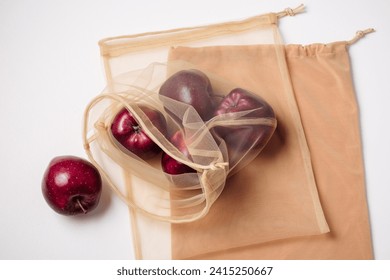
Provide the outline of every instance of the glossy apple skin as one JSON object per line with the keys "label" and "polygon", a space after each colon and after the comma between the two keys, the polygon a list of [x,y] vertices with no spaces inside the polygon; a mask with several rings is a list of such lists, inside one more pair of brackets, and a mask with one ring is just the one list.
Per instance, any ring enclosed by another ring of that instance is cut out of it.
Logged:
{"label": "glossy apple skin", "polygon": [[46,201],[51,208],[58,213],[64,215],[70,215],[85,214],[96,208],[100,199],[102,188],[102,181],[98,169],[89,162],[81,158],[73,156],[62,156],[52,159],[45,171],[41,186],[43,195]]}
{"label": "glossy apple skin", "polygon": [[[163,151],[161,163],[163,171],[169,174],[173,175],[177,175],[187,173],[195,173],[196,171],[190,167],[174,159],[170,156],[164,152]],[[171,143],[178,148],[178,149],[182,154],[188,158],[190,158],[190,154],[189,153],[186,145],[185,140],[181,131],[178,131],[174,133],[170,139]]]}
{"label": "glossy apple skin", "polygon": [[160,88],[159,94],[192,106],[198,113],[202,120],[209,120],[212,115],[215,103],[212,87],[209,78],[201,71],[194,69],[187,70],[182,70],[174,74],[165,81]]}
{"label": "glossy apple skin", "polygon": [[[151,139],[138,123],[131,113],[124,107],[115,117],[112,123],[111,128],[112,134],[117,141],[124,147],[139,157],[145,160],[149,159],[157,155],[162,150],[159,146],[151,140]],[[166,121],[163,115],[159,111],[146,107],[141,107],[142,110],[154,125],[157,128],[164,134],[165,134],[167,127]]]}
{"label": "glossy apple skin", "polygon": [[[269,140],[276,128],[265,125],[244,125],[238,127],[234,126],[218,127],[214,129],[214,132],[226,142],[229,154],[245,151],[250,148],[256,148],[265,145]],[[243,116],[246,118],[275,118],[274,112],[271,106],[263,99],[253,93],[241,88],[234,88],[229,94],[225,96],[221,102],[216,108],[214,112],[214,116],[226,115],[227,116],[233,113],[247,111],[257,109]]]}

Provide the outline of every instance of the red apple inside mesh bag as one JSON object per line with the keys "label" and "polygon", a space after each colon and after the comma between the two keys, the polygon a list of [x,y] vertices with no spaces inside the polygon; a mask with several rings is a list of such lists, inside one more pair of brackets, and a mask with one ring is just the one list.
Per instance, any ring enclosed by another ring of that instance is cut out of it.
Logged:
{"label": "red apple inside mesh bag", "polygon": [[[237,172],[258,155],[270,139],[276,127],[276,118],[271,106],[264,100],[254,95],[242,85],[234,85],[208,72],[203,72],[181,61],[176,61],[168,65],[155,63],[142,70],[122,74],[87,106],[84,125],[84,142],[87,154],[93,163],[97,166],[113,188],[128,205],[155,219],[177,223],[194,221],[206,215],[211,206],[222,192],[229,175]],[[134,144],[132,150],[126,147],[120,137],[116,137],[117,118],[126,112],[133,117],[135,130],[142,128],[142,142],[155,144],[162,152],[155,150],[144,157]],[[141,186],[133,184],[129,195],[129,175],[140,178],[147,183]]]}
{"label": "red apple inside mesh bag", "polygon": [[[242,88],[234,88],[225,96],[215,94],[212,87],[210,80],[204,72],[194,69],[188,69],[179,71],[170,76],[163,84],[159,90],[159,94],[187,104],[193,106],[203,120],[208,122],[207,126],[217,143],[225,147],[229,164],[229,172],[238,169],[237,166],[244,157],[255,157],[267,143],[271,137],[275,129],[275,115],[271,106],[262,98]],[[162,163],[164,171],[173,174],[180,174],[186,172],[192,172],[193,169],[183,168],[181,164],[177,163],[175,167],[165,168],[168,164],[173,164],[167,160],[168,156],[164,153]],[[170,141],[189,157],[188,152],[184,144],[186,141],[182,134],[179,141],[177,131]],[[169,107],[170,100],[160,98],[166,105],[167,112],[175,111],[175,105],[171,110]],[[243,161],[240,166],[244,166]]]}

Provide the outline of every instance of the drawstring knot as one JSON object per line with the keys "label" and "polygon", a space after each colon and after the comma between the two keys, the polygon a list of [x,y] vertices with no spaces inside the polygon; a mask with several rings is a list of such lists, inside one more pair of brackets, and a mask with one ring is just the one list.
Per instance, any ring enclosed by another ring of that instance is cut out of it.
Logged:
{"label": "drawstring knot", "polygon": [[228,162],[216,162],[212,163],[204,168],[206,170],[212,170],[214,171],[219,169],[223,169],[229,165]]}
{"label": "drawstring knot", "polygon": [[286,7],[285,12],[288,16],[295,16],[296,15],[293,9],[291,8],[287,8]]}
{"label": "drawstring knot", "polygon": [[277,17],[279,18],[287,16],[294,16],[299,13],[301,13],[305,10],[305,6],[302,4],[295,8],[287,8],[282,11],[278,13],[277,12]]}
{"label": "drawstring knot", "polygon": [[348,45],[350,45],[356,42],[362,38],[366,35],[375,31],[373,28],[368,28],[370,29],[361,30],[357,31],[355,37],[348,41]]}

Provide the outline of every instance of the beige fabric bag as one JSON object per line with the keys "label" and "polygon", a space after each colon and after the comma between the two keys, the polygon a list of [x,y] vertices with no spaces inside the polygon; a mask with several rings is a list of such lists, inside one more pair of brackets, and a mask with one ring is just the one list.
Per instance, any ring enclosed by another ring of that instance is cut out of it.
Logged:
{"label": "beige fabric bag", "polygon": [[166,63],[165,74],[167,78],[171,72],[171,66],[182,60],[201,70],[259,94],[271,105],[275,112],[278,124],[276,132],[264,150],[248,165],[233,176],[229,177],[204,216],[194,219],[179,222],[171,219],[173,208],[164,215],[169,218],[161,220],[150,214],[150,209],[155,210],[154,205],[150,205],[150,197],[158,197],[160,193],[144,191],[150,184],[148,166],[142,164],[143,174],[135,172],[130,168],[119,168],[114,164],[101,161],[106,151],[99,144],[100,134],[96,132],[96,123],[86,117],[84,138],[87,154],[109,180],[112,188],[129,206],[135,255],[139,259],[183,259],[187,258],[226,259],[308,259],[371,258],[371,246],[364,185],[364,171],[362,162],[357,109],[351,81],[346,42],[327,45],[299,46],[284,46],[277,27],[278,19],[286,15],[292,15],[303,10],[301,6],[296,9],[287,9],[280,13],[265,14],[242,21],[105,39],[100,42],[108,83],[106,91],[115,96],[118,92],[118,78],[128,88],[130,81],[141,81],[136,78],[129,79],[128,74],[145,73],[134,69],[147,69],[150,63]]}
{"label": "beige fabric bag", "polygon": [[[233,259],[372,259],[372,253],[369,222],[366,201],[364,179],[364,168],[361,148],[359,124],[359,114],[351,77],[348,47],[351,42],[337,42],[329,44],[317,44],[305,46],[297,45],[289,45],[285,47],[287,61],[294,92],[308,143],[316,183],[320,198],[330,229],[329,233],[317,236],[291,238],[228,250],[199,256],[199,247],[222,242],[214,236],[220,236],[219,228],[207,220],[220,219],[219,211],[224,211],[227,219],[226,223],[234,223],[235,212],[241,211],[241,206],[232,206],[237,197],[252,197],[245,188],[228,189],[218,201],[217,205],[206,219],[199,221],[199,227],[194,227],[193,224],[176,226],[174,241],[183,242],[183,234],[188,243],[194,245],[189,252],[177,251],[175,257],[181,258],[190,256],[194,258]],[[249,56],[253,59],[269,57],[269,54],[263,53],[269,47],[261,46],[254,47],[212,48],[183,49],[173,52],[170,56],[179,56],[206,67],[215,67],[214,61],[229,61],[226,65],[219,64],[218,69],[238,69],[263,76],[257,70],[258,66],[253,63],[246,63],[242,57]],[[279,186],[274,184],[278,173],[281,187],[279,195],[283,188],[294,182],[294,177],[287,167],[281,175],[278,168],[274,170],[274,153],[282,150],[278,145],[286,142],[287,135],[283,126],[278,126],[278,136],[267,150],[272,156],[267,166],[275,172],[269,184],[262,184],[269,187],[271,193]],[[251,229],[253,236],[259,229],[257,237],[267,232],[267,228],[262,228],[260,224],[253,228],[252,216],[242,224],[251,225],[240,233],[245,236]],[[263,171],[264,166],[255,167],[256,160],[252,166],[237,176],[240,183],[245,182],[245,178],[251,178],[246,173]],[[204,230],[212,233],[209,240],[199,240],[193,230]],[[274,219],[278,210],[290,208],[286,205],[280,209],[271,208],[272,212],[266,213]],[[236,72],[223,72],[232,79],[237,78]],[[252,180],[257,182],[263,178],[263,174],[259,174]],[[199,59],[200,56],[208,56],[208,60]],[[267,80],[272,79],[273,73],[269,73]],[[236,224],[244,220],[240,215]],[[236,59],[230,61],[233,53]],[[241,71],[240,75],[248,75]],[[290,160],[291,165],[297,164]],[[278,123],[284,123],[282,118]],[[232,211],[228,215],[226,211]]]}

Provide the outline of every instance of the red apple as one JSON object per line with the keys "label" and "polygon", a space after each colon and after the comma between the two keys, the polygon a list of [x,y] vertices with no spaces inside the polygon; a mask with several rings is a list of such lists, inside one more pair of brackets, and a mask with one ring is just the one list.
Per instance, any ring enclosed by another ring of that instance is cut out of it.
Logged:
{"label": "red apple", "polygon": [[174,74],[165,81],[160,88],[159,94],[192,106],[203,120],[209,120],[212,115],[214,106],[214,99],[212,87],[209,78],[201,71],[194,69],[182,70]]}
{"label": "red apple", "polygon": [[57,157],[52,160],[46,170],[42,182],[42,192],[45,199],[51,208],[59,214],[68,215],[75,215],[89,212],[94,209],[95,209],[99,201],[102,189],[102,182],[101,177],[96,167],[89,162],[81,158],[73,156],[60,156],[62,157]]}
{"label": "red apple", "polygon": [[[192,173],[196,172],[195,170],[188,166],[174,159],[170,156],[164,152],[163,152],[162,156],[162,160],[161,162],[163,171],[167,173],[172,175],[176,175],[186,173]],[[190,158],[190,155],[187,148],[183,134],[180,130],[176,132],[175,132],[171,138],[170,139],[171,143],[178,148],[179,151],[188,158]]]}
{"label": "red apple", "polygon": [[[216,127],[213,132],[225,141],[228,151],[230,164],[232,165],[232,157],[235,157],[241,153],[246,151],[250,148],[256,148],[264,146],[269,140],[273,134],[276,127],[264,125],[242,125],[240,126],[234,126]],[[251,92],[241,88],[234,88],[228,95],[224,97],[220,104],[216,108],[213,116],[224,115],[228,116],[234,113],[248,111],[242,118],[276,118],[272,108],[265,100]]]}
{"label": "red apple", "polygon": [[[151,139],[138,123],[132,114],[124,107],[115,117],[111,126],[112,134],[117,141],[128,150],[143,159],[147,160],[158,154],[161,150],[159,146],[151,140]],[[140,107],[145,114],[157,129],[164,134],[167,128],[166,120],[161,112],[147,107]]]}

